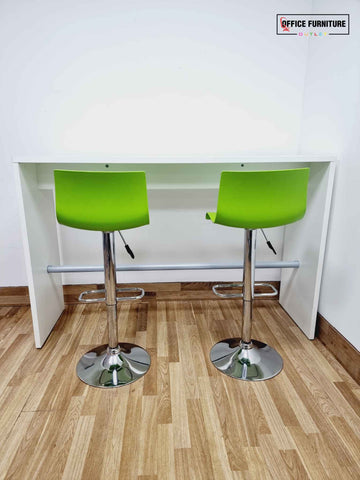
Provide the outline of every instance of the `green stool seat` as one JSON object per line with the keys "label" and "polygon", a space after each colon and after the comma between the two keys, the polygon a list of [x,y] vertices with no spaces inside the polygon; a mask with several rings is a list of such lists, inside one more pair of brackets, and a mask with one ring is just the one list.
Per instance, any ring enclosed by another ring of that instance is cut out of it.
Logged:
{"label": "green stool seat", "polygon": [[56,193],[56,212],[59,223],[75,228],[99,231],[110,231],[123,230],[142,226],[149,223],[149,219],[145,172],[99,172],[54,170]]}
{"label": "green stool seat", "polygon": [[309,172],[308,168],[301,169],[266,171],[250,171],[246,172],[232,171],[224,171],[221,175],[217,211],[207,213],[205,217],[215,223],[232,227],[252,229],[275,227],[295,222],[304,216],[306,208],[306,194]]}
{"label": "green stool seat", "polygon": [[[83,355],[77,365],[76,371],[79,378],[88,385],[105,388],[111,388],[129,384],[144,376],[150,366],[150,357],[147,351],[138,345],[118,342],[117,309],[117,301],[143,298],[144,290],[140,288],[116,288],[115,242],[114,231],[139,227],[149,223],[149,218],[145,172],[110,172],[54,170],[56,211],[58,223],[75,228],[89,230],[102,231],[103,246],[105,289],[96,291],[105,293],[105,297],[99,299],[89,298],[84,300],[84,295],[95,291],[83,292],[78,299],[88,304],[98,301],[106,301],[109,344],[95,347]],[[128,297],[117,297],[117,291],[126,292],[135,290],[140,291],[140,295]]]}
{"label": "green stool seat", "polygon": [[[225,374],[234,378],[253,381],[269,379],[278,374],[282,369],[283,364],[281,356],[272,348],[266,344],[251,338],[252,312],[253,297],[270,296],[274,294],[254,294],[256,235],[256,229],[285,225],[301,219],[306,212],[307,190],[309,174],[309,168],[296,169],[265,171],[224,171],[221,175],[218,200],[217,211],[206,213],[206,218],[216,224],[245,229],[243,283],[227,285],[217,285],[213,287],[213,292],[221,297],[232,298],[236,296],[243,298],[242,327],[242,336],[223,340],[213,346],[210,353],[210,358],[215,367]],[[233,293],[228,295],[217,292],[217,288],[235,287],[242,286],[242,293],[237,295]],[[270,284],[261,284],[268,285],[276,291]]]}

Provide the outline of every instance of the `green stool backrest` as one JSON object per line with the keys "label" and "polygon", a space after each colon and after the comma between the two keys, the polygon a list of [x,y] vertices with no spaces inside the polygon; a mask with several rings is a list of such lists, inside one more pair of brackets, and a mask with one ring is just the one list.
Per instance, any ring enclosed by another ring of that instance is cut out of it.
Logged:
{"label": "green stool backrest", "polygon": [[149,223],[149,217],[146,184],[145,172],[104,172],[84,171],[54,170],[55,181],[56,213],[59,223],[72,227],[89,230],[108,231],[122,230],[141,226]]}
{"label": "green stool backrest", "polygon": [[263,171],[224,171],[221,175],[219,194],[215,223],[235,227],[251,229],[274,227],[294,222],[302,218],[306,212],[307,189],[309,173],[309,168]]}

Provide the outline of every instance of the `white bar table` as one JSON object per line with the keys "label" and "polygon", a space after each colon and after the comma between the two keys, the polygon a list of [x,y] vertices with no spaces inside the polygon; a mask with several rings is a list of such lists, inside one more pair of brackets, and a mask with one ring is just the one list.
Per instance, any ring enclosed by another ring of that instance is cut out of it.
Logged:
{"label": "white bar table", "polygon": [[310,167],[307,213],[301,221],[285,226],[282,261],[300,260],[300,269],[281,269],[281,282],[280,303],[309,339],[314,339],[317,312],[330,209],[335,167],[335,157],[327,156],[297,155],[267,156],[150,156],[100,156],[55,156],[51,157],[37,156],[16,157],[13,161],[18,191],[19,205],[35,342],[36,348],[41,348],[64,309],[64,304],[61,275],[47,273],[47,265],[60,265],[59,239],[55,213],[53,189],[53,170],[59,168],[85,170],[146,170],[149,188],[190,189],[218,188],[221,170],[253,170]]}

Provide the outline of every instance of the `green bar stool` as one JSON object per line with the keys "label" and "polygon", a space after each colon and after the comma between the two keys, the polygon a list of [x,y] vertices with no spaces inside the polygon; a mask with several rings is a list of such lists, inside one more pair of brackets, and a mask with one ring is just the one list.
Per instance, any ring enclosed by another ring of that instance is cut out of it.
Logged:
{"label": "green bar stool", "polygon": [[[88,230],[102,231],[105,281],[104,298],[85,298],[87,294],[96,292],[94,291],[83,292],[78,299],[87,303],[105,301],[107,308],[108,332],[108,345],[101,345],[84,354],[77,365],[77,375],[86,384],[98,387],[111,388],[129,384],[142,377],[150,368],[150,357],[147,351],[137,345],[118,342],[117,309],[117,301],[141,298],[144,294],[144,289],[116,289],[115,245],[114,232],[137,227],[149,224],[149,218],[145,172],[102,172],[54,170],[55,182],[56,212],[58,223],[71,227]],[[139,290],[139,295],[124,297],[117,297],[117,292]]]}
{"label": "green bar stool", "polygon": [[[207,213],[206,218],[217,224],[245,229],[244,261],[243,282],[238,284],[222,285],[213,286],[214,293],[224,298],[239,297],[243,298],[242,327],[242,337],[222,340],[213,346],[210,353],[210,358],[215,367],[228,376],[243,380],[255,381],[269,379],[278,374],[282,369],[283,364],[281,356],[272,348],[266,344],[251,338],[252,314],[253,297],[270,296],[274,293],[254,293],[255,264],[256,236],[257,229],[280,226],[300,220],[304,215],[306,210],[307,190],[309,171],[308,167],[299,169],[266,171],[224,171],[221,175],[218,200],[217,211]],[[242,294],[222,294],[216,289],[236,286],[242,286]]]}

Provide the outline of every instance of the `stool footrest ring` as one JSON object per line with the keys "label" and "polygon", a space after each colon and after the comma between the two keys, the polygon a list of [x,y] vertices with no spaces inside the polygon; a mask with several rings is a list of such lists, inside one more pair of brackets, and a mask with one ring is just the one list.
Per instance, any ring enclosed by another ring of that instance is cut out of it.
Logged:
{"label": "stool footrest ring", "polygon": [[212,287],[212,291],[218,296],[224,298],[242,298],[244,294],[240,293],[229,293],[227,294],[218,292],[217,289],[237,288],[242,287],[243,287],[243,283],[234,283],[228,284],[219,284],[215,285]]}
{"label": "stool footrest ring", "polygon": [[[214,285],[211,290],[218,296],[222,298],[243,298],[243,293],[221,293],[216,290],[220,289],[235,288],[239,288],[243,287],[243,283],[219,284]],[[254,293],[254,298],[268,297],[272,297],[278,295],[278,291],[272,284],[266,283],[255,282],[254,286],[256,287],[258,286],[267,287],[271,288],[272,292],[264,293]]]}
{"label": "stool footrest ring", "polygon": [[105,295],[104,297],[96,298],[84,298],[84,296],[93,294],[98,293],[105,293],[105,289],[101,289],[97,290],[93,290],[85,291],[80,294],[78,298],[79,302],[86,303],[90,303],[105,302]]}
{"label": "stool footrest ring", "polygon": [[137,287],[132,287],[128,288],[117,288],[116,290],[117,294],[119,292],[125,292],[138,291],[141,292],[137,295],[133,296],[116,297],[117,301],[135,300],[140,299],[145,295],[145,293],[144,289]]}
{"label": "stool footrest ring", "polygon": [[266,283],[261,283],[255,282],[254,286],[260,286],[267,287],[271,288],[272,292],[264,293],[254,293],[254,297],[256,298],[261,297],[272,297],[278,295],[278,291],[272,284]]}
{"label": "stool footrest ring", "polygon": [[[116,297],[116,300],[119,301],[134,300],[141,299],[145,294],[144,289],[137,287],[132,287],[130,288],[117,288],[115,292],[133,292],[138,291],[139,293],[138,295],[130,296],[126,296]],[[105,293],[105,289],[101,289],[97,290],[93,290],[85,291],[80,294],[78,298],[79,302],[86,303],[92,303],[105,302],[105,297],[91,298],[84,298],[85,296],[98,293]]]}

